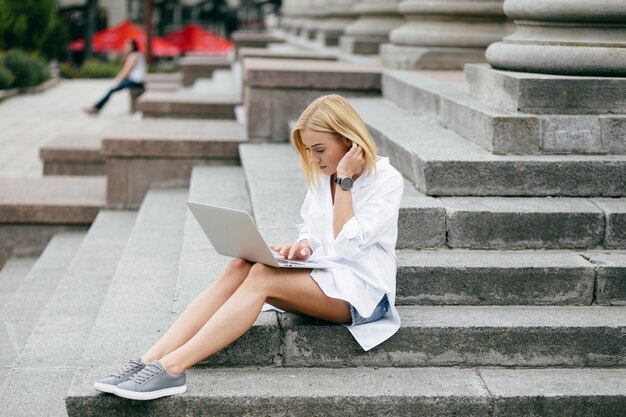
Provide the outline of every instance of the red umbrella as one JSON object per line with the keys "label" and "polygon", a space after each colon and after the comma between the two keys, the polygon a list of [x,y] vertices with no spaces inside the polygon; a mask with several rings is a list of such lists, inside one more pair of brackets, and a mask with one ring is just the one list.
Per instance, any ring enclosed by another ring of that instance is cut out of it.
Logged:
{"label": "red umbrella", "polygon": [[[123,53],[124,49],[124,45],[128,39],[134,39],[138,42],[140,50],[145,50],[146,42],[146,35],[144,30],[127,21],[118,25],[95,33],[92,39],[92,50],[97,53],[103,53],[110,52]],[[152,54],[155,56],[176,56],[180,55],[180,49],[174,44],[162,38],[152,36]],[[70,51],[82,51],[84,48],[84,39],[76,39],[70,43]]]}
{"label": "red umbrella", "polygon": [[189,24],[181,29],[166,35],[165,39],[178,46],[184,52],[198,52],[211,55],[227,55],[233,48],[233,43],[226,39],[206,30],[199,26],[194,24]]}

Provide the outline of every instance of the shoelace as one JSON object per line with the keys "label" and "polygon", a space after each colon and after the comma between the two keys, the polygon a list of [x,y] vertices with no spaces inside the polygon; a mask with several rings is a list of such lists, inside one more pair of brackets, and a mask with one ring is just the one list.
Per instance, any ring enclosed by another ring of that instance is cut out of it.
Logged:
{"label": "shoelace", "polygon": [[121,378],[130,373],[134,371],[138,368],[144,365],[133,360],[128,360],[130,361],[116,373],[110,375],[117,378]]}
{"label": "shoelace", "polygon": [[160,368],[152,364],[149,364],[140,371],[134,375],[129,378],[131,380],[136,383],[140,385],[144,383],[155,376],[156,376],[162,372]]}

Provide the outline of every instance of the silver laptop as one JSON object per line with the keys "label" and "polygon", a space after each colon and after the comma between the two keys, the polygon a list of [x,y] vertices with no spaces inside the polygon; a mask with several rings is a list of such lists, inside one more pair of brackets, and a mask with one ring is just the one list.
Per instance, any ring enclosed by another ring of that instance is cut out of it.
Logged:
{"label": "silver laptop", "polygon": [[245,211],[221,207],[200,203],[187,201],[187,204],[193,214],[215,249],[219,254],[235,258],[239,257],[252,262],[261,263],[269,266],[285,268],[324,268],[328,266],[320,262],[288,260],[271,250],[262,237],[249,213]]}

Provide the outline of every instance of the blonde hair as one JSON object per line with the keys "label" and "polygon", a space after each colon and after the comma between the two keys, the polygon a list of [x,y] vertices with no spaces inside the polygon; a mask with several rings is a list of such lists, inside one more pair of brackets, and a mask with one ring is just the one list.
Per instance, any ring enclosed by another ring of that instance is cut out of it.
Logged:
{"label": "blonde hair", "polygon": [[298,153],[307,186],[313,186],[318,187],[321,179],[321,172],[318,167],[310,162],[307,149],[302,140],[302,130],[308,130],[335,135],[338,140],[345,138],[355,143],[364,150],[365,170],[369,176],[375,171],[377,150],[373,140],[360,116],[344,97],[334,94],[320,97],[315,100],[306,108],[297,121],[291,133],[291,140]]}

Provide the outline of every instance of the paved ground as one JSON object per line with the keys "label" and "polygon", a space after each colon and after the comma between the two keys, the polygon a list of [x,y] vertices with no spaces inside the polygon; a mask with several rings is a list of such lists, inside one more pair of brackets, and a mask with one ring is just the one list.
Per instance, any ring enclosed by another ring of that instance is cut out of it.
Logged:
{"label": "paved ground", "polygon": [[127,92],[120,92],[113,96],[99,116],[89,116],[82,111],[83,107],[93,104],[105,93],[111,84],[111,80],[64,80],[57,86],[41,94],[15,96],[0,103],[0,177],[42,177],[42,164],[39,159],[39,147],[58,134],[69,133],[84,133],[93,134],[101,131],[108,126],[122,120],[128,120],[134,117],[128,113],[129,101]]}

